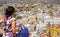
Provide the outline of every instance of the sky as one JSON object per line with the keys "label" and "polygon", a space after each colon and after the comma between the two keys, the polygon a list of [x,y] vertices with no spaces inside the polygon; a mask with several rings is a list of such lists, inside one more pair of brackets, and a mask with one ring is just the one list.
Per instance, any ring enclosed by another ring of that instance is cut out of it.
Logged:
{"label": "sky", "polygon": [[57,4],[60,4],[60,0],[0,0],[0,3],[12,2],[19,3],[35,3],[39,2],[40,4],[41,1],[45,1]]}

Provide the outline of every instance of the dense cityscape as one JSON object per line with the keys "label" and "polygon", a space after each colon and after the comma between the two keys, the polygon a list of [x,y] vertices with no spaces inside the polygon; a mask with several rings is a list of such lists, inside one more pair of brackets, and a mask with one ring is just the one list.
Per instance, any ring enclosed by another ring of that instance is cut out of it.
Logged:
{"label": "dense cityscape", "polygon": [[[14,0],[0,0],[0,37],[60,37],[60,5],[59,2],[60,4],[60,0],[16,0],[18,1]],[[13,15],[13,13],[14,13],[14,14]]]}

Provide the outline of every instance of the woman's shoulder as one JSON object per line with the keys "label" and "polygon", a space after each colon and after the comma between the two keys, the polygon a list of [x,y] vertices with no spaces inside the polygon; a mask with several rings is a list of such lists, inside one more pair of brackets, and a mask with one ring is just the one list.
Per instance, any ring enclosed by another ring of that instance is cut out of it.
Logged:
{"label": "woman's shoulder", "polygon": [[12,19],[15,20],[17,19],[13,17]]}
{"label": "woman's shoulder", "polygon": [[16,20],[13,16],[12,18],[7,21],[15,21]]}
{"label": "woman's shoulder", "polygon": [[17,19],[13,17],[10,19],[14,21]]}

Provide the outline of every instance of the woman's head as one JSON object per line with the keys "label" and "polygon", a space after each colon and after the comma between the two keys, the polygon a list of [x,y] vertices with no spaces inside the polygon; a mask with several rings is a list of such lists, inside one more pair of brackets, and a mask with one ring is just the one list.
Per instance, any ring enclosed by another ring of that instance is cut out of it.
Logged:
{"label": "woman's head", "polygon": [[8,17],[13,15],[15,11],[14,7],[12,6],[8,6],[5,11],[6,11],[5,14],[6,17],[8,18]]}

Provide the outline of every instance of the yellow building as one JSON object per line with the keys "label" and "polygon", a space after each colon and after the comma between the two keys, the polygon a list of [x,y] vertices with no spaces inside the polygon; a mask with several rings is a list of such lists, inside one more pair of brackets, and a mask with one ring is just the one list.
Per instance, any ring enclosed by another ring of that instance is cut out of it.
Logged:
{"label": "yellow building", "polygon": [[47,28],[47,33],[50,32],[51,32],[52,36],[55,36],[53,37],[57,36],[58,32],[57,28],[55,27],[57,26],[52,26],[51,28]]}

